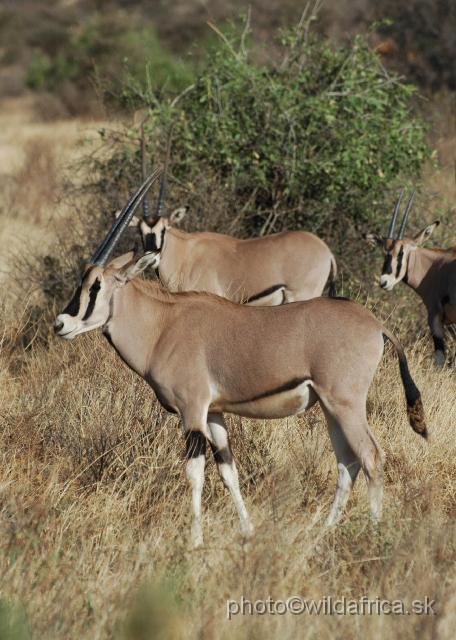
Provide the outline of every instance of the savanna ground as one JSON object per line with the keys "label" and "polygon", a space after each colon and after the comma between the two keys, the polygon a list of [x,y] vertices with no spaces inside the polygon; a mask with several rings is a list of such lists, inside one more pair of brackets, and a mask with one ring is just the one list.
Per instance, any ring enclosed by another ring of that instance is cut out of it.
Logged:
{"label": "savanna ground", "polygon": [[[213,461],[208,458],[204,494],[205,548],[194,551],[190,545],[190,495],[185,476],[184,445],[179,421],[158,407],[150,389],[122,364],[99,333],[80,336],[73,344],[54,339],[49,324],[47,340],[35,339],[29,313],[34,294],[9,277],[25,252],[34,254],[58,239],[60,230],[74,222],[71,210],[58,202],[68,176],[61,168],[88,148],[75,144],[81,135],[97,137],[88,122],[33,123],[24,98],[2,103],[2,241],[1,398],[0,544],[1,638],[86,639],[127,638],[344,638],[362,635],[366,638],[453,638],[456,625],[456,510],[455,375],[450,366],[440,373],[432,366],[430,341],[419,302],[401,286],[396,295],[397,312],[389,319],[373,287],[374,301],[360,293],[360,302],[376,305],[376,312],[405,341],[411,372],[422,392],[431,439],[425,443],[408,425],[396,357],[387,347],[368,397],[369,422],[386,453],[384,519],[377,528],[368,521],[365,483],[360,476],[341,523],[330,532],[322,526],[335,490],[336,464],[321,412],[315,407],[306,418],[263,422],[228,417],[242,491],[257,531],[249,549],[244,550],[233,505],[218,476]],[[403,601],[409,611],[413,600],[434,599],[436,615],[239,615],[227,621],[225,601],[243,596],[251,601],[295,597],[317,600],[327,596],[359,600],[362,596]],[[442,106],[433,119],[432,140],[440,155],[442,171],[427,170],[425,189],[431,196],[431,209],[419,215],[431,223],[437,216],[432,209],[447,208],[454,197],[454,122]],[[455,225],[444,230],[442,245],[454,242]]]}

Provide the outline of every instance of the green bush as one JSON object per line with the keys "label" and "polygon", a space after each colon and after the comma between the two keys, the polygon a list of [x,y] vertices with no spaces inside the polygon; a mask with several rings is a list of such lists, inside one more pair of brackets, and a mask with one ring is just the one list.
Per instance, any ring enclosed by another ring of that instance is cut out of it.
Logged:
{"label": "green bush", "polygon": [[[220,219],[206,208],[215,201],[207,192],[225,194],[225,217],[221,227],[228,228],[235,218],[237,228],[231,230],[240,235],[254,235],[284,228],[306,229],[342,239],[368,224],[382,223],[390,214],[391,191],[404,181],[418,178],[422,163],[432,156],[425,142],[423,123],[410,113],[410,99],[416,89],[388,74],[364,37],[358,36],[353,43],[335,47],[309,33],[308,24],[280,34],[281,60],[267,66],[253,63],[245,44],[245,34],[222,36],[223,42],[208,54],[206,65],[192,87],[182,97],[158,96],[137,77],[132,77],[123,95],[134,107],[147,106],[150,116],[147,126],[149,149],[159,163],[162,159],[165,138],[171,122],[174,126],[172,175],[180,185],[187,185],[189,199],[198,192],[199,202],[193,200],[206,224],[220,228]],[[115,151],[106,162],[93,159],[93,168],[103,176],[99,185],[102,190],[115,184],[126,192],[138,183],[139,163],[137,131],[131,130],[114,140],[107,136]]]}

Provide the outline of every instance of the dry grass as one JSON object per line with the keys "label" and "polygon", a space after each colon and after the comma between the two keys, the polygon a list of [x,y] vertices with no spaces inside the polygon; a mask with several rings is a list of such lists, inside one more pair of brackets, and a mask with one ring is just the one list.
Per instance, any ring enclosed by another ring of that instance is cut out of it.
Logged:
{"label": "dry grass", "polygon": [[[70,122],[37,123],[34,119],[32,95],[18,98],[4,98],[0,100],[0,215],[2,222],[0,230],[0,279],[6,283],[3,273],[9,269],[11,264],[10,256],[38,250],[42,253],[56,241],[56,233],[62,225],[74,222],[74,209],[62,199],[69,179],[68,165],[96,147],[99,138],[98,129],[104,124],[84,122],[76,119]],[[73,182],[79,178],[72,171],[71,176]]]}

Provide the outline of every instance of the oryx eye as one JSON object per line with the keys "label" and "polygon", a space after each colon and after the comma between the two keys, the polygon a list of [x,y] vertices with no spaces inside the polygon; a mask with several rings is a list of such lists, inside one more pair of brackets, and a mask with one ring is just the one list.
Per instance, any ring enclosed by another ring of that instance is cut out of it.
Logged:
{"label": "oryx eye", "polygon": [[101,284],[99,280],[98,279],[91,285],[90,289],[91,293],[92,291],[96,292],[100,290],[101,286]]}
{"label": "oryx eye", "polygon": [[402,257],[404,253],[404,250],[402,246],[399,252],[398,257]]}

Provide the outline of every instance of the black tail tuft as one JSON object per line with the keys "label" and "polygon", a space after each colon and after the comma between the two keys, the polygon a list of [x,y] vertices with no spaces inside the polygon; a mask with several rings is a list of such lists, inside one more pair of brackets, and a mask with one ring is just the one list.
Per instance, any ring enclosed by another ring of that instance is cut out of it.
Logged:
{"label": "black tail tuft", "polygon": [[427,427],[426,426],[423,407],[420,393],[410,374],[405,354],[399,354],[399,362],[400,372],[405,392],[407,404],[407,412],[410,424],[415,432],[426,438],[428,437]]}

